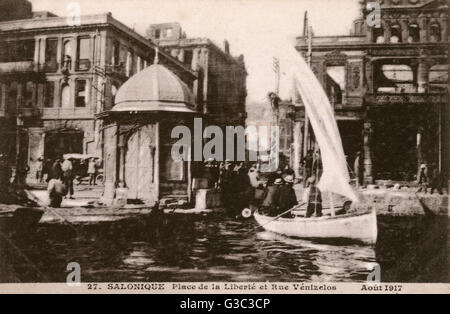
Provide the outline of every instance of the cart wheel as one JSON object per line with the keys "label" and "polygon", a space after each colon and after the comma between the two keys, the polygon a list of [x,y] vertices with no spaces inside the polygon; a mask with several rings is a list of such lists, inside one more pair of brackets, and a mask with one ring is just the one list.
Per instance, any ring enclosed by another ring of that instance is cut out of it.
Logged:
{"label": "cart wheel", "polygon": [[97,174],[96,181],[98,183],[102,183],[103,185],[104,181],[104,177],[103,174],[99,174],[98,176]]}

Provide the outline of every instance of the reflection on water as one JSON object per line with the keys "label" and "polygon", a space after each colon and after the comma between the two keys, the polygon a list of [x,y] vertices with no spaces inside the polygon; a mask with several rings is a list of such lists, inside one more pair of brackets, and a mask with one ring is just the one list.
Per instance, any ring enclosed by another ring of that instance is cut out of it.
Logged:
{"label": "reflection on water", "polygon": [[419,282],[449,282],[447,271],[448,219],[444,217],[434,218],[415,218],[379,217],[379,240],[376,247],[345,243],[324,243],[288,238],[260,230],[255,231],[256,223],[252,220],[235,220],[219,215],[200,216],[186,215],[167,215],[163,217],[141,217],[119,222],[71,226],[67,225],[42,225],[37,232],[24,239],[7,242],[0,237],[0,282],[64,282],[67,274],[66,267],[69,262],[78,262],[81,266],[83,282],[130,281],[326,281],[330,282],[365,281],[369,272],[368,266],[375,262],[381,265],[382,281]]}

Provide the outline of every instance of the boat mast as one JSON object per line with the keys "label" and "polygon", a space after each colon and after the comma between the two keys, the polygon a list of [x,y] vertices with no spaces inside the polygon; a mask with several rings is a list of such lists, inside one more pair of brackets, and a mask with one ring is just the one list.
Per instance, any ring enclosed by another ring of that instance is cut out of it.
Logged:
{"label": "boat mast", "polygon": [[[309,24],[308,17],[308,11],[305,12],[304,21],[304,28],[303,30],[304,34],[303,34],[307,41],[308,45],[307,58],[307,62],[310,68],[311,68],[312,64],[312,28]],[[304,115],[305,119],[304,130],[303,150],[303,154],[304,158],[307,154],[308,150],[309,126],[309,119],[306,111],[306,107],[305,106]]]}
{"label": "boat mast", "polygon": [[[308,19],[308,12],[306,10],[304,20],[304,38],[306,35],[308,47],[307,56],[307,63],[311,69],[312,67],[312,43],[313,31]],[[308,151],[309,129],[309,120],[305,107],[305,113],[304,142],[303,140],[304,146],[304,155],[305,157]],[[334,200],[332,192],[328,192],[331,214],[334,218],[335,212]],[[315,180],[320,180],[317,175]],[[318,164],[316,166],[318,169]],[[318,176],[318,170],[317,173]]]}

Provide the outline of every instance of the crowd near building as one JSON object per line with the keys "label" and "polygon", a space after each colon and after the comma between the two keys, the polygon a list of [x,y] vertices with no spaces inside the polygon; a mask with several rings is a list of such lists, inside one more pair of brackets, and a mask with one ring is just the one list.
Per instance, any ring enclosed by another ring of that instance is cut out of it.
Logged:
{"label": "crowd near building", "polygon": [[[379,180],[414,181],[422,164],[426,164],[429,173],[436,171],[446,176],[449,170],[449,120],[448,88],[449,58],[449,2],[438,0],[384,0],[379,2],[381,6],[381,27],[369,27],[367,22],[370,12],[366,10],[368,1],[361,1],[361,16],[354,22],[351,34],[347,36],[313,36],[310,49],[307,33],[297,38],[296,49],[307,59],[311,60],[312,70],[324,87],[334,108],[350,170],[354,170],[354,163],[359,151],[363,179],[367,184]],[[293,95],[293,103],[282,103],[281,108],[293,117],[283,124],[292,130],[292,146],[287,145],[283,151],[290,158],[292,166],[301,174],[300,162],[309,149],[314,149],[314,135],[311,131],[304,142],[305,120],[304,109],[298,96]]]}
{"label": "crowd near building", "polygon": [[[0,154],[6,156],[18,175],[27,176],[28,181],[35,179],[42,166],[42,160],[53,160],[66,154],[83,154],[97,157],[102,161],[105,172],[106,196],[113,196],[119,180],[130,189],[131,198],[154,201],[164,194],[188,196],[192,177],[195,167],[183,162],[171,162],[170,153],[171,144],[170,137],[171,128],[180,123],[191,124],[195,116],[204,118],[205,127],[210,123],[218,126],[243,125],[245,120],[246,72],[243,56],[232,57],[227,41],[223,50],[206,38],[187,38],[177,23],[152,25],[147,38],[113,18],[111,14],[83,15],[78,25],[71,25],[66,17],[59,17],[49,12],[32,12],[26,1],[20,14],[11,14],[9,19],[0,23],[0,134],[4,140],[0,144]],[[119,124],[118,133],[111,132]],[[14,5],[5,7],[11,11]]]}

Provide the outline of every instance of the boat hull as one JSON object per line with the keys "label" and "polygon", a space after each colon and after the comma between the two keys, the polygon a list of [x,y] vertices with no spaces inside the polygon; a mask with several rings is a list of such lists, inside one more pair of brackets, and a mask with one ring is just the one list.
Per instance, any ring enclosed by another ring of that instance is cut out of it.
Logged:
{"label": "boat hull", "polygon": [[378,232],[377,225],[377,219],[375,211],[361,214],[349,214],[340,216],[330,217],[326,216],[318,218],[280,218],[273,221],[274,217],[265,216],[258,213],[253,214],[256,220],[265,230],[291,237],[300,238],[331,239],[348,239],[362,242],[368,244],[375,244],[377,239]]}
{"label": "boat hull", "polygon": [[28,234],[32,234],[37,228],[40,220],[43,215],[44,211],[39,209],[33,208],[20,208],[10,211],[6,211],[0,212],[0,232],[5,235],[10,236],[23,236]]}

